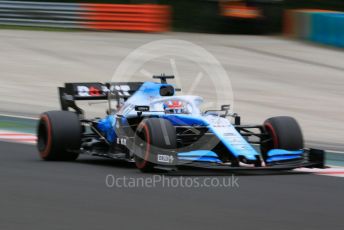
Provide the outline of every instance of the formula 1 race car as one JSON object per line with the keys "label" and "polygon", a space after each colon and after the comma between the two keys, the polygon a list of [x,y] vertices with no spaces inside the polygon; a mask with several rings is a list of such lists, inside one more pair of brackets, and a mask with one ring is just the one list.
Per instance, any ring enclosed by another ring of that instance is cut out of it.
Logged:
{"label": "formula 1 race car", "polygon": [[[59,87],[59,92],[62,111],[49,111],[42,114],[37,127],[37,145],[41,158],[45,160],[76,160],[79,154],[87,154],[132,162],[143,172],[151,172],[157,170],[175,170],[183,166],[188,166],[215,169],[242,170],[287,170],[302,167],[324,167],[325,152],[321,150],[311,149],[305,149],[301,130],[297,122],[294,118],[283,116],[269,118],[261,125],[241,125],[240,117],[234,113],[230,113],[230,105],[224,105],[218,110],[201,111],[202,98],[198,96],[182,96],[176,95],[177,89],[166,81],[175,77],[162,75],[153,77],[161,82],[128,82],[94,83],[66,83],[64,87]],[[109,105],[106,118],[85,119],[84,111],[75,104],[76,100],[107,100]]]}

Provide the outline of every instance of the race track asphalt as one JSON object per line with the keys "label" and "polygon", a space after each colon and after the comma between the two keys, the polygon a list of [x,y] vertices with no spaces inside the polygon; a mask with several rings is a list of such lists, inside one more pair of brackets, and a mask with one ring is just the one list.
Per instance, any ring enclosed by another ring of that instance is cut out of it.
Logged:
{"label": "race track asphalt", "polygon": [[[99,158],[81,157],[77,162],[45,162],[40,160],[34,146],[0,142],[0,180],[1,184],[0,195],[0,229],[93,229],[248,229],[332,229],[344,229],[343,213],[344,207],[343,193],[344,189],[344,182],[342,178],[295,173],[285,173],[274,175],[237,175],[239,187],[182,188],[167,188],[160,185],[153,188],[129,188],[107,187],[105,181],[106,176],[110,174],[116,177],[141,178],[153,177],[153,175],[142,174],[135,168],[127,164]],[[181,171],[174,175],[165,175],[169,178],[175,178],[180,176],[203,179],[208,177],[222,179],[225,175],[216,175],[210,172],[193,171]]]}

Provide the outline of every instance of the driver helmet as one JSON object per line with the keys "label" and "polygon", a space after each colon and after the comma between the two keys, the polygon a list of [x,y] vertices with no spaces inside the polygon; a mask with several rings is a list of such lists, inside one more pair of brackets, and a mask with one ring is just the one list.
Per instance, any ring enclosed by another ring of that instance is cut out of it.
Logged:
{"label": "driver helmet", "polygon": [[185,107],[182,101],[176,100],[170,100],[172,101],[168,101],[163,104],[163,108],[165,112],[165,113],[172,114],[178,114],[185,113]]}

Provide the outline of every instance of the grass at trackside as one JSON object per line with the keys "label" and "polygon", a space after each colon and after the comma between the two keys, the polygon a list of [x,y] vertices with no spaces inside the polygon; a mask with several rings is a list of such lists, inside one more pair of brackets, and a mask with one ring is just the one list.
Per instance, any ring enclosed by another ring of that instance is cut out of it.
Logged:
{"label": "grass at trackside", "polygon": [[11,127],[18,128],[30,128],[33,126],[24,124],[20,124],[13,122],[6,122],[6,121],[4,122],[0,121],[0,129],[11,128]]}
{"label": "grass at trackside", "polygon": [[0,122],[0,130],[4,130],[13,131],[29,133],[35,133],[35,126],[33,126],[22,124],[18,124],[11,122]]}
{"label": "grass at trackside", "polygon": [[336,153],[326,152],[326,165],[341,166],[343,167],[344,165],[344,154]]}
{"label": "grass at trackside", "polygon": [[0,116],[0,130],[4,130],[21,132],[30,133],[35,133],[36,131],[36,125],[37,121],[36,120],[22,119],[17,119],[6,117]]}
{"label": "grass at trackside", "polygon": [[43,31],[60,32],[73,32],[88,31],[83,29],[65,28],[60,28],[44,27],[26,26],[7,25],[0,25],[0,30],[3,29],[20,30],[38,31]]}

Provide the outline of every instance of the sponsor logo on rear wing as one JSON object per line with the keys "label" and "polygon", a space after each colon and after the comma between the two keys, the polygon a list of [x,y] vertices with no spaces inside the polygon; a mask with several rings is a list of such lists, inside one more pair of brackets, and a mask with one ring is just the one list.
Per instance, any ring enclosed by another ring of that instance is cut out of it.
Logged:
{"label": "sponsor logo on rear wing", "polygon": [[72,96],[74,100],[98,100],[107,99],[107,94],[109,90],[107,86],[105,84],[99,83],[67,83],[65,84],[64,93],[71,96]]}
{"label": "sponsor logo on rear wing", "polygon": [[76,105],[75,101],[80,100],[107,100],[110,92],[113,99],[118,99],[122,98],[126,100],[136,92],[140,88],[143,83],[141,82],[129,82],[131,83],[123,82],[110,83],[88,82],[84,83],[65,83],[65,87],[59,87],[59,94],[61,106],[62,110],[69,110],[70,107],[75,110],[79,114],[83,114],[83,110]]}
{"label": "sponsor logo on rear wing", "polygon": [[132,82],[128,83],[124,82],[118,83],[105,83],[105,84],[97,82],[89,82],[85,83],[66,83],[64,88],[60,88],[64,94],[72,96],[74,100],[106,100],[109,93],[113,94],[112,95],[126,99],[130,97],[134,93],[138,90],[143,83],[139,82]]}

